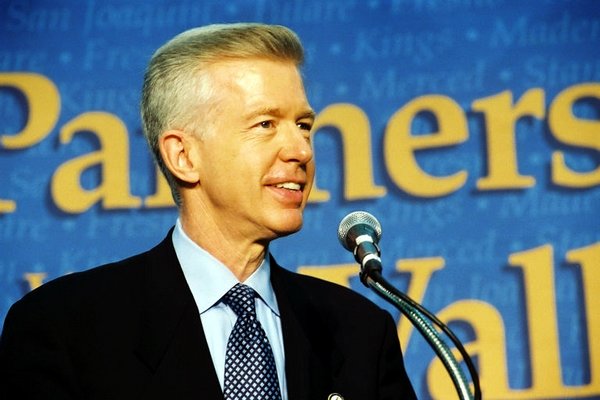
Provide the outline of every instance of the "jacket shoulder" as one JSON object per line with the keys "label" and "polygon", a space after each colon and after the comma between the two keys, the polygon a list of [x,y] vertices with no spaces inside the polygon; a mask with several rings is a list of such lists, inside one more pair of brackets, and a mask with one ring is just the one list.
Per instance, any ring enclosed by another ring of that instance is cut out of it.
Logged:
{"label": "jacket shoulder", "polygon": [[306,303],[318,308],[321,312],[334,313],[339,317],[366,318],[381,318],[382,314],[389,318],[389,313],[380,307],[364,295],[344,286],[315,277],[301,274],[278,267],[277,274],[281,274],[281,280],[290,296],[295,296],[303,298]]}
{"label": "jacket shoulder", "polygon": [[150,250],[121,260],[94,267],[87,270],[70,273],[54,279],[29,292],[14,304],[12,308],[42,307],[42,309],[66,310],[96,303],[110,304],[112,299],[122,301],[135,296],[139,290],[139,286],[152,272],[153,266],[169,256],[170,248],[175,258],[170,240],[166,239]]}

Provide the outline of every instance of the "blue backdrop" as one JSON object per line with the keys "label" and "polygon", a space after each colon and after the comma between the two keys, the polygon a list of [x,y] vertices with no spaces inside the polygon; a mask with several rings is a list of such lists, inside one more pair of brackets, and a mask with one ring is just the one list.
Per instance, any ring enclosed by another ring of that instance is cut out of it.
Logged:
{"label": "blue backdrop", "polygon": [[409,374],[421,398],[454,398],[454,389],[432,351],[405,319],[361,285],[353,259],[337,242],[336,230],[342,216],[362,208],[379,218],[383,227],[381,246],[386,278],[434,312],[454,329],[478,364],[485,399],[600,398],[600,126],[600,1],[427,0],[169,1],[12,1],[0,4],[0,321],[12,303],[41,282],[143,251],[161,240],[177,215],[146,148],[140,129],[138,105],[143,71],[153,51],[176,33],[191,27],[218,22],[257,21],[287,25],[299,34],[308,53],[304,74],[309,98],[318,115],[314,141],[317,170],[316,185],[302,231],[271,246],[278,261],[291,269],[323,277],[351,287],[386,308],[395,316]]}

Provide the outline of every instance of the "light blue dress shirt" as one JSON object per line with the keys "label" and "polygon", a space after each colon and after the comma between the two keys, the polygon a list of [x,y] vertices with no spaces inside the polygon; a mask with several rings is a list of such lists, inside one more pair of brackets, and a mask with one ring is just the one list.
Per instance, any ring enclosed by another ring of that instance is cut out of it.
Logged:
{"label": "light blue dress shirt", "polygon": [[[191,240],[184,231],[178,218],[172,237],[174,248],[188,285],[191,290],[199,311],[202,324],[212,359],[221,387],[224,387],[224,376],[225,356],[228,339],[237,319],[236,314],[220,299],[239,281],[227,267]],[[243,283],[253,288],[259,296],[256,300],[256,309],[257,317],[264,329],[272,347],[283,400],[287,399],[287,389],[285,375],[285,362],[282,330],[279,310],[273,289],[270,280],[270,259],[267,252],[265,259],[257,270]]]}

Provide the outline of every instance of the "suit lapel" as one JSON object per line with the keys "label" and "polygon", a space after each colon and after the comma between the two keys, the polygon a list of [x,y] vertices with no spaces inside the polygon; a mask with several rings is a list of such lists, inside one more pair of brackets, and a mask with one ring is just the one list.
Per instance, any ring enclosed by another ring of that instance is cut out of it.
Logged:
{"label": "suit lapel", "polygon": [[214,368],[200,319],[199,313],[178,261],[172,244],[170,232],[166,239],[148,253],[143,286],[145,291],[139,343],[136,353],[152,374],[151,382],[148,388],[148,394],[155,398],[161,397],[162,390],[168,397],[184,397],[188,394],[201,394],[215,400],[223,397]]}
{"label": "suit lapel", "polygon": [[[192,397],[216,399],[224,399],[205,338],[198,310],[186,282],[172,245],[170,232],[165,240],[147,253],[142,285],[144,289],[139,343],[135,351],[138,357],[147,367],[151,375],[147,388],[146,398],[181,398]],[[308,297],[305,289],[299,285],[295,274],[285,270],[273,261],[271,267],[271,279],[280,310],[286,363],[285,368],[289,399],[303,399],[326,398],[343,360],[342,354],[336,349],[327,317],[319,309],[319,300]]]}
{"label": "suit lapel", "polygon": [[333,383],[343,361],[342,356],[335,345],[329,328],[319,307],[318,299],[312,299],[302,287],[298,285],[296,276],[277,265],[272,258],[271,271],[271,279],[280,310],[286,361],[286,375],[289,399],[301,399],[326,398]]}
{"label": "suit lapel", "polygon": [[274,283],[274,287],[280,312],[285,354],[285,366],[288,394],[290,399],[301,398],[310,398],[311,376],[310,371],[312,346],[307,336],[304,331],[301,320],[296,313],[288,295],[282,286]]}

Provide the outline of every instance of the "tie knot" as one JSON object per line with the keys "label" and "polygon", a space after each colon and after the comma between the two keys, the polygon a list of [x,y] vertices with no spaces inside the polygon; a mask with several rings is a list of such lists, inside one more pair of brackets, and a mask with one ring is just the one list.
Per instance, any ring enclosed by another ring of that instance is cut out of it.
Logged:
{"label": "tie knot", "polygon": [[256,314],[255,307],[255,303],[254,299],[256,294],[252,288],[244,284],[238,283],[224,295],[223,301],[235,312],[238,317],[240,317],[248,313],[254,316]]}

